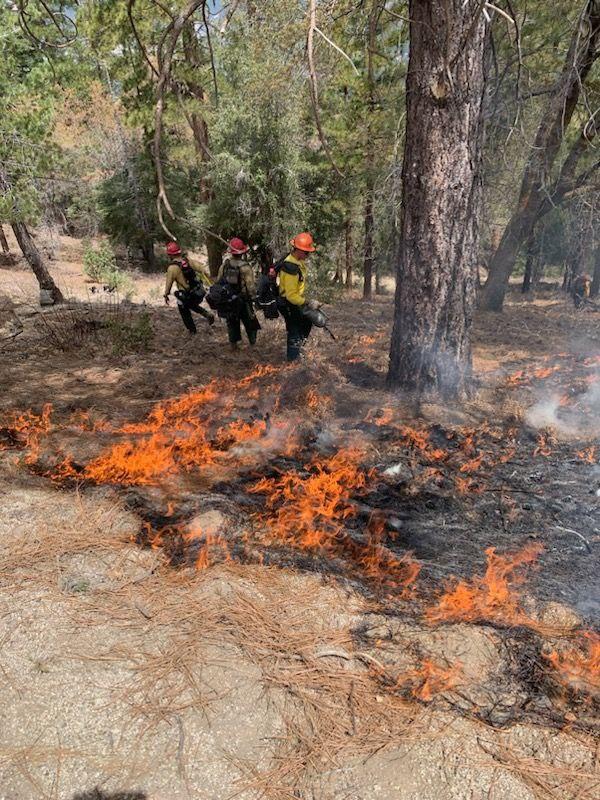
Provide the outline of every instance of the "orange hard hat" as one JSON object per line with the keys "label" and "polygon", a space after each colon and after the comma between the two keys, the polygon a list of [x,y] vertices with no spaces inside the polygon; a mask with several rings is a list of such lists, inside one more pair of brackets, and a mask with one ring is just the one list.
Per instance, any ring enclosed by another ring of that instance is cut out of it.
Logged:
{"label": "orange hard hat", "polygon": [[307,232],[303,232],[295,236],[291,241],[292,246],[297,249],[306,252],[314,252],[316,249],[313,238],[311,234]]}

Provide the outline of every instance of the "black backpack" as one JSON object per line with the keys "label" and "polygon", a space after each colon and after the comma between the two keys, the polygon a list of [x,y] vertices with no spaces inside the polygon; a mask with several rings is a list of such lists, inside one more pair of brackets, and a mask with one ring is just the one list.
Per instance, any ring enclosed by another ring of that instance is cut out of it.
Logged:
{"label": "black backpack", "polygon": [[241,299],[238,292],[236,292],[228,282],[226,282],[224,278],[211,286],[206,298],[208,304],[212,310],[216,311],[220,318],[227,318],[238,313],[240,308]]}
{"label": "black backpack", "polygon": [[271,279],[268,275],[261,274],[259,281],[256,300],[257,307],[263,312],[265,319],[272,320],[278,318],[279,314],[277,301],[278,295],[278,288],[275,281]]}
{"label": "black backpack", "polygon": [[187,291],[192,294],[198,299],[198,302],[202,302],[206,294],[206,289],[201,279],[198,274],[185,259],[177,262],[182,272],[183,276],[187,283],[189,288]]}

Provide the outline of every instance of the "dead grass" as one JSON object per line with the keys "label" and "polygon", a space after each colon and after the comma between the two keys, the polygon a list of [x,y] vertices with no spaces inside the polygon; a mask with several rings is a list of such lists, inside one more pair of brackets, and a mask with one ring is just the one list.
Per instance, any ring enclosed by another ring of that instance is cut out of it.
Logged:
{"label": "dead grass", "polygon": [[131,540],[136,532],[136,522],[130,518],[131,528],[127,529],[123,510],[115,504],[78,496],[75,501],[75,512],[67,515],[60,513],[60,507],[49,506],[48,513],[42,516],[33,535],[29,525],[21,527],[17,524],[11,532],[3,537],[0,553],[0,583],[11,580],[18,571],[41,571],[49,565],[55,566],[62,558],[88,552],[99,554],[115,553],[131,546]]}

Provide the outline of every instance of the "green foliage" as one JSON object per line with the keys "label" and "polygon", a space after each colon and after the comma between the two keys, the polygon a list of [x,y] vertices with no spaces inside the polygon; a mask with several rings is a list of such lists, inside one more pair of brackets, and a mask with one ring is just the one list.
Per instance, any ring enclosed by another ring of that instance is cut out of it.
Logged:
{"label": "green foliage", "polygon": [[107,243],[103,243],[97,248],[89,246],[84,250],[83,264],[84,272],[90,280],[102,284],[122,296],[129,298],[134,295],[134,284],[131,278],[118,267],[113,250]]}
{"label": "green foliage", "polygon": [[84,250],[83,263],[84,272],[89,279],[97,283],[103,282],[106,274],[118,269],[114,253],[112,249],[107,243],[103,242],[97,249],[88,244]]}
{"label": "green foliage", "polygon": [[[156,207],[156,180],[153,163],[147,150],[134,152],[113,174],[98,185],[95,195],[100,221],[101,230],[108,235],[113,243],[123,245],[130,249],[138,249],[143,253],[151,248],[156,241],[164,240],[166,235],[159,224]],[[192,244],[194,238],[189,224],[184,221],[188,213],[188,209],[193,206],[193,181],[183,173],[167,168],[166,177],[170,192],[170,201],[177,217],[176,221],[170,221],[170,226],[177,239],[185,246]]]}
{"label": "green foliage", "polygon": [[144,312],[128,320],[120,319],[109,320],[107,326],[112,345],[112,350],[115,355],[122,355],[128,352],[139,352],[148,350],[153,336],[153,332],[149,312]]}
{"label": "green foliage", "polygon": [[309,267],[310,287],[310,296],[320,302],[328,304],[338,302],[343,292],[343,286],[339,283],[333,283],[333,271],[330,264],[326,261],[321,259],[312,259]]}

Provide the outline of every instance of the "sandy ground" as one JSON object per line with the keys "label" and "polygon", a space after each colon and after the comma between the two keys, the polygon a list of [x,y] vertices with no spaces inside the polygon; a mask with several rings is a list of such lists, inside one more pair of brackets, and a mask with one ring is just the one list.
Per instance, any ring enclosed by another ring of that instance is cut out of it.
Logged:
{"label": "sandy ground", "polygon": [[[424,636],[405,621],[400,635],[385,633],[390,623],[364,594],[330,576],[257,565],[224,564],[199,572],[168,567],[161,551],[140,550],[132,543],[142,523],[113,489],[58,490],[46,479],[33,476],[9,449],[0,456],[0,800],[70,799],[97,786],[106,794],[138,791],[149,800],[253,800],[264,797],[274,800],[514,800],[592,800],[600,784],[597,747],[591,735],[524,723],[497,730],[458,713],[446,698],[432,704],[410,701],[381,690],[372,668],[355,657],[359,629],[363,649],[409,668],[406,640]],[[58,351],[35,309],[36,285],[26,268],[0,268],[0,292],[10,295],[25,331],[0,347],[0,406],[4,412],[52,404],[58,420],[82,409],[113,423],[142,419],[155,402],[224,375],[240,379],[258,364],[284,365],[284,332],[280,323],[266,324],[256,348],[229,353],[222,324],[189,342],[174,308],[160,306],[161,276],[139,276],[135,300],[152,306],[153,337],[147,351],[115,354],[107,343],[94,340]],[[567,350],[575,354],[600,354],[600,318],[594,314],[576,315],[560,297],[549,296],[532,303],[513,302],[502,317],[481,314],[476,323],[474,361],[482,386],[472,404],[460,409],[431,409],[431,414],[471,421],[520,411],[535,399],[536,388],[525,386],[516,400],[497,395],[497,381],[511,372]],[[364,415],[385,402],[384,381],[392,309],[389,296],[364,304],[355,299],[331,307],[331,325],[340,335],[337,343],[318,332],[312,339],[308,356],[323,367],[340,416],[347,410]],[[493,629],[453,624],[426,642],[433,653],[466,661],[473,681],[491,671],[500,647]],[[64,239],[51,268],[60,284],[82,300],[89,295],[80,268],[81,245]],[[256,400],[262,411],[270,410],[270,397]]]}

